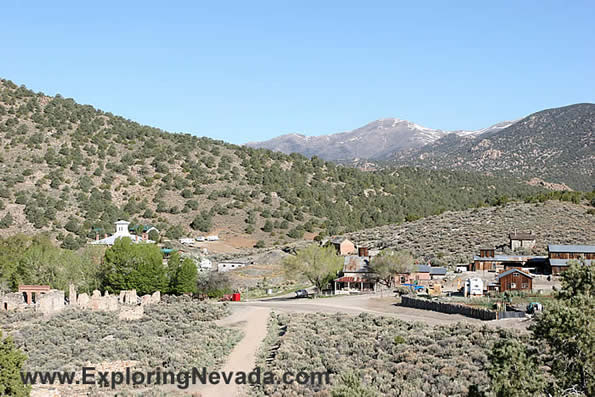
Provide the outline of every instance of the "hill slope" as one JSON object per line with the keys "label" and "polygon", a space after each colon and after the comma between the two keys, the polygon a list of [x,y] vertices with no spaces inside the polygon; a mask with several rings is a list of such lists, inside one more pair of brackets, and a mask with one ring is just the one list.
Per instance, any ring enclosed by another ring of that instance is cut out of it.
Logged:
{"label": "hill slope", "polygon": [[0,234],[49,232],[60,239],[67,248],[76,248],[98,233],[113,232],[113,222],[121,218],[145,225],[154,224],[171,238],[215,232],[227,239],[239,236],[253,242],[264,238],[267,244],[300,238],[306,233],[315,233],[321,230],[333,234],[396,222],[496,201],[498,196],[522,197],[542,190],[513,181],[460,172],[439,172],[407,168],[398,170],[367,173],[320,160],[250,148],[183,134],[174,134],[142,125],[59,96],[51,97],[19,87],[7,80],[0,80],[0,199]]}
{"label": "hill slope", "polygon": [[333,161],[359,159],[380,160],[390,158],[395,153],[403,150],[419,148],[449,134],[456,136],[474,136],[482,133],[493,132],[509,126],[512,122],[505,122],[477,131],[446,131],[428,128],[404,120],[389,118],[374,121],[362,127],[349,132],[318,136],[307,136],[299,134],[288,134],[262,142],[247,143],[247,146],[268,149],[285,153],[299,153],[308,157],[317,156],[323,159]]}
{"label": "hill slope", "polygon": [[547,256],[547,244],[595,244],[595,230],[594,215],[586,214],[588,208],[584,206],[562,201],[548,201],[544,203],[532,204],[523,204],[517,203],[504,206],[449,212],[400,225],[390,225],[361,231],[350,234],[353,241],[372,247],[386,247],[409,250],[418,257],[430,254],[439,256],[435,260],[449,264],[470,262],[481,247],[495,247],[508,243],[508,233],[515,231],[533,231],[537,239],[535,253]]}
{"label": "hill slope", "polygon": [[433,169],[458,169],[518,177],[523,179],[540,178],[548,182],[565,183],[574,189],[589,190],[593,188],[593,174],[595,170],[595,104],[584,103],[540,111],[529,116],[500,131],[487,132],[472,138],[465,138],[449,135],[421,148],[404,153],[397,153],[395,162],[399,165],[421,166]]}

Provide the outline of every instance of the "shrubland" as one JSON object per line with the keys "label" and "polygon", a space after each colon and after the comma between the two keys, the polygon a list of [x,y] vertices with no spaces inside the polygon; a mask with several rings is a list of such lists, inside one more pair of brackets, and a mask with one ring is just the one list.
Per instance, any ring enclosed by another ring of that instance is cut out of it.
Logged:
{"label": "shrubland", "polygon": [[311,313],[307,314],[274,314],[271,319],[265,348],[260,352],[259,364],[279,375],[284,371],[331,372],[331,385],[272,385],[258,386],[253,391],[255,395],[286,396],[328,396],[345,388],[345,374],[353,374],[360,382],[360,386],[372,395],[385,396],[439,396],[466,395],[473,387],[489,385],[489,378],[484,374],[489,363],[488,354],[496,342],[505,336],[513,339],[526,337],[486,326],[480,327],[463,323],[433,327],[420,323],[409,323],[393,318],[372,315],[365,313],[358,315]]}
{"label": "shrubland", "polygon": [[241,333],[217,326],[211,322],[228,314],[228,306],[194,301],[186,298],[166,297],[162,303],[145,307],[145,314],[140,320],[120,321],[114,312],[101,312],[66,309],[50,318],[35,317],[16,323],[14,317],[0,312],[0,325],[14,336],[15,343],[28,357],[24,366],[27,370],[40,371],[79,370],[85,364],[96,364],[120,361],[136,361],[135,369],[160,369],[177,371],[194,367],[217,367],[241,338]]}
{"label": "shrubland", "polygon": [[120,218],[130,220],[135,225],[155,225],[165,236],[176,239],[189,233],[206,233],[215,229],[234,230],[253,235],[255,243],[266,238],[299,239],[306,233],[326,232],[330,234],[416,219],[448,210],[457,210],[480,205],[492,205],[511,199],[521,199],[545,191],[518,181],[456,171],[434,171],[411,168],[368,172],[294,154],[290,155],[235,145],[187,134],[169,133],[131,121],[60,96],[50,97],[0,79],[0,233],[7,235],[20,231],[27,232],[46,231],[59,240],[64,248],[75,249],[97,234],[113,233],[113,222]]}

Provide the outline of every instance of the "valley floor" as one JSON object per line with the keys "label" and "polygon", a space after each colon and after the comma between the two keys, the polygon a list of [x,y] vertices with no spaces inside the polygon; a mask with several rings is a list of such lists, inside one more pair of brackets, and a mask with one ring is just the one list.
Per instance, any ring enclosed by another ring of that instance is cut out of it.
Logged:
{"label": "valley floor", "polygon": [[[484,321],[455,314],[449,314],[404,307],[396,305],[397,299],[391,296],[370,295],[346,296],[312,299],[294,299],[292,294],[288,296],[241,302],[235,302],[231,304],[232,315],[215,323],[219,325],[243,330],[245,334],[244,338],[238,343],[227,359],[221,370],[226,371],[251,371],[255,364],[255,358],[267,331],[268,318],[269,312],[292,313],[339,313],[352,314],[367,313],[397,318],[401,320],[411,322],[418,321],[431,325],[442,325],[462,322],[478,325],[526,330],[529,320],[512,319],[493,321]],[[198,391],[204,397],[230,396],[234,397],[247,395],[248,391],[233,384],[228,385],[220,384],[216,385],[198,386],[193,391]]]}

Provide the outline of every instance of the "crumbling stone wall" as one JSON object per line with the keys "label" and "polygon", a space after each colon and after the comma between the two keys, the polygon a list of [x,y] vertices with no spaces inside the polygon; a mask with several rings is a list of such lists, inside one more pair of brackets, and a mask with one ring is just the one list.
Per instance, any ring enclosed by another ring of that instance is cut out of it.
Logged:
{"label": "crumbling stone wall", "polygon": [[15,292],[11,293],[4,294],[1,298],[1,310],[10,310],[8,311],[16,310],[20,310],[24,309],[27,305],[26,305],[24,297],[22,293]]}
{"label": "crumbling stone wall", "polygon": [[65,305],[64,302],[65,296],[64,291],[60,290],[50,290],[50,292],[42,293],[39,299],[36,309],[44,314],[49,315],[56,313],[64,309]]}
{"label": "crumbling stone wall", "polygon": [[70,299],[71,305],[86,309],[97,311],[119,311],[119,319],[129,320],[138,319],[142,317],[144,313],[144,305],[153,304],[158,304],[161,300],[161,293],[158,291],[150,295],[144,295],[139,299],[135,290],[122,290],[119,295],[111,295],[106,291],[102,297],[99,290],[94,290],[90,298],[85,292],[77,296],[76,290],[72,284],[69,289]]}

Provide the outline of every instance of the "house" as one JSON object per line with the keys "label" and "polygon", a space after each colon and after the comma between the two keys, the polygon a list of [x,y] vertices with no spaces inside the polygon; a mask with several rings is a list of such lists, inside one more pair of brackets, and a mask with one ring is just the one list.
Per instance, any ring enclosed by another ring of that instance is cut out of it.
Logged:
{"label": "house", "polygon": [[497,281],[499,284],[499,292],[512,291],[532,291],[532,279],[535,277],[521,268],[514,268],[505,271],[497,275]]}
{"label": "house", "polygon": [[496,271],[519,267],[532,267],[538,269],[545,269],[548,257],[542,256],[514,255],[508,255],[496,254],[494,248],[482,248],[480,251],[480,255],[474,256],[471,268],[472,271]]}
{"label": "house", "polygon": [[535,247],[536,242],[536,238],[532,231],[527,233],[519,233],[515,232],[509,234],[509,246],[511,250],[524,249],[531,249]]}
{"label": "house", "polygon": [[548,245],[548,257],[550,269],[552,274],[558,274],[565,270],[568,266],[568,260],[575,260],[584,259],[586,265],[590,265],[595,259],[595,245]]}
{"label": "house", "polygon": [[243,262],[219,262],[217,268],[219,273],[220,272],[224,272],[236,269],[243,267],[245,267],[247,264]]}
{"label": "house", "polygon": [[471,296],[483,296],[484,284],[482,278],[469,278],[465,280],[464,289],[464,297]]}
{"label": "house", "polygon": [[356,250],[355,244],[346,238],[344,237],[337,237],[330,240],[330,242],[335,249],[336,249],[338,254],[343,256],[348,255],[355,254]]}
{"label": "house", "polygon": [[344,263],[342,272],[340,273],[340,277],[334,280],[334,289],[336,293],[355,291],[361,292],[370,291],[376,291],[376,275],[369,270],[369,257],[364,257],[351,255],[344,258]]}
{"label": "house", "polygon": [[95,241],[88,243],[94,245],[113,245],[117,239],[126,237],[131,239],[133,243],[154,243],[156,242],[148,239],[148,233],[143,232],[142,236],[136,235],[129,232],[129,226],[130,222],[122,220],[115,222],[116,231],[113,235],[108,237],[106,234],[103,239],[99,239],[98,233]]}

